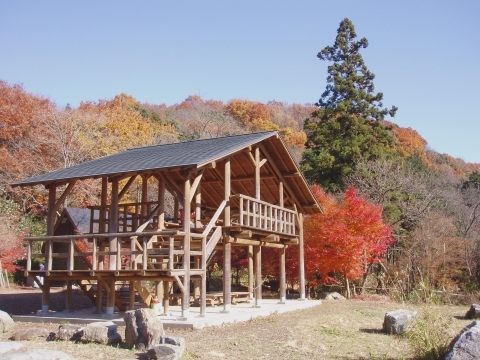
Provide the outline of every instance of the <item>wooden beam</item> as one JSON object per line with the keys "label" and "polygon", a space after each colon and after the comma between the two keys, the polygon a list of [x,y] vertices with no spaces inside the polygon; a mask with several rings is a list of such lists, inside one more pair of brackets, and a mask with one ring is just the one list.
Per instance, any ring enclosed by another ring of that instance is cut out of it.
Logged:
{"label": "wooden beam", "polygon": [[191,186],[190,193],[190,197],[189,201],[192,202],[193,198],[195,195],[195,194],[204,172],[203,168],[197,175],[194,181]]}
{"label": "wooden beam", "polygon": [[119,198],[120,201],[133,183],[138,175],[134,175],[130,177],[130,178],[120,192],[118,196]]}
{"label": "wooden beam", "polygon": [[286,246],[282,243],[268,242],[257,240],[250,239],[238,238],[229,237],[228,242],[232,244],[233,245],[243,245],[260,246],[274,248],[283,248]]}
{"label": "wooden beam", "polygon": [[76,182],[76,180],[74,180],[69,183],[67,187],[62,194],[56,203],[54,207],[54,211],[56,212],[64,202],[66,198],[73,188]]}

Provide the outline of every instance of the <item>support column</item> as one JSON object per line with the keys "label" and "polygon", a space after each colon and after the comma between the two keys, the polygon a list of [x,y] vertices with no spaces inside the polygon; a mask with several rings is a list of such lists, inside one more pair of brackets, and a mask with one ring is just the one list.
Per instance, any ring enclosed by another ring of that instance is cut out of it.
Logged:
{"label": "support column", "polygon": [[158,230],[164,230],[165,228],[165,181],[163,177],[159,177],[158,180],[159,181],[158,186],[158,203],[160,204],[160,208],[158,212],[157,225],[158,223]]}
{"label": "support column", "polygon": [[[48,280],[48,271],[52,270],[52,260],[53,244],[52,240],[48,240],[45,245],[45,268],[47,271],[44,278],[44,283],[42,289],[42,313],[48,313],[49,309],[50,297],[50,283]],[[46,236],[54,236],[54,228],[56,216],[55,208],[56,202],[56,187],[53,183],[49,188],[48,209],[47,217],[47,221]]]}
{"label": "support column", "polygon": [[[229,234],[228,230],[224,232],[223,247],[224,252],[223,261],[223,312],[227,313],[230,311],[231,303],[231,244],[229,241]],[[230,158],[227,158],[225,162],[224,191],[224,200],[227,202],[224,210],[224,226],[229,227],[231,224],[231,210],[230,206],[231,184],[231,167]]]}
{"label": "support column", "polygon": [[163,301],[163,313],[164,315],[168,315],[169,307],[169,292],[170,294],[169,282],[167,281],[163,281],[163,296],[164,294]]}
{"label": "support column", "polygon": [[298,216],[299,226],[299,281],[299,296],[300,294],[299,300],[303,300],[302,301],[306,300],[305,289],[305,279],[304,256],[304,250],[303,227],[303,214],[299,212]]}
{"label": "support column", "polygon": [[111,317],[114,313],[115,301],[115,279],[109,279],[108,282],[109,287],[109,291],[107,296],[107,300],[106,313],[107,317]]}
{"label": "support column", "polygon": [[102,306],[103,288],[103,281],[99,279],[97,281],[96,301],[96,312],[94,313],[101,314],[102,312]]}
{"label": "support column", "polygon": [[253,250],[253,246],[249,244],[248,249],[248,289],[250,301],[254,299],[254,271]]}
{"label": "support column", "polygon": [[72,288],[73,281],[71,280],[67,280],[67,285],[66,302],[65,311],[72,311],[71,306],[72,308],[72,299],[73,295]]}
{"label": "support column", "polygon": [[42,313],[47,314],[49,310],[50,294],[50,281],[49,281],[46,276],[44,279],[44,282],[42,290]]}
{"label": "support column", "polygon": [[186,318],[189,316],[190,296],[190,226],[191,206],[190,197],[191,185],[190,181],[191,173],[189,172],[186,176],[184,182],[184,212],[182,222],[183,220],[183,230],[185,233],[183,244],[184,255],[183,256],[183,269],[185,273],[183,279],[183,283],[184,291],[182,301],[182,318]]}
{"label": "support column", "polygon": [[[112,186],[111,203],[110,209],[109,230],[110,233],[114,233],[118,232],[118,204],[119,200],[118,195],[118,180],[114,179],[112,182]],[[117,252],[117,237],[111,237],[109,240],[109,252]],[[117,259],[117,255],[109,255],[109,270],[116,270],[117,264],[116,265]]]}
{"label": "support column", "polygon": [[285,304],[286,302],[286,281],[285,256],[285,252],[286,250],[284,246],[283,248],[279,249],[280,257],[280,265],[279,263],[280,271],[280,299],[279,303],[281,304]]}
{"label": "support column", "polygon": [[135,310],[135,281],[133,280],[132,279],[129,283],[129,304],[128,309],[131,310]]}
{"label": "support column", "polygon": [[261,307],[262,293],[262,283],[261,260],[261,246],[255,246],[253,247],[254,253],[254,257],[255,279],[255,302],[254,307]]}

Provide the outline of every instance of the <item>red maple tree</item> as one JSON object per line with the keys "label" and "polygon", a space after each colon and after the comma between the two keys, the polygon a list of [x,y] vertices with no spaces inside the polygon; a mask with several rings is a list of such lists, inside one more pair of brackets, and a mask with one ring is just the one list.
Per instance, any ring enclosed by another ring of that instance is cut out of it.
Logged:
{"label": "red maple tree", "polygon": [[392,231],[383,221],[381,215],[382,211],[381,207],[370,203],[357,195],[354,188],[348,189],[342,202],[338,202],[324,193],[318,186],[314,186],[313,190],[318,199],[322,204],[325,210],[325,214],[316,214],[305,219],[304,229],[305,257],[305,274],[311,284],[325,284],[338,282],[332,275],[337,274],[343,278],[347,287],[347,295],[349,281],[357,279],[363,275],[368,264],[381,261],[382,256],[393,241]]}

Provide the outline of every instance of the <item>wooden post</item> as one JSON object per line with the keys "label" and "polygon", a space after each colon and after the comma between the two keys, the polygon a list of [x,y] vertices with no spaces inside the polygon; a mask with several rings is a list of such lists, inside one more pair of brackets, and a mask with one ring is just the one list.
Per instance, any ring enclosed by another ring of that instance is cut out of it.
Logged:
{"label": "wooden post", "polygon": [[141,210],[141,219],[140,224],[144,223],[146,219],[146,217],[148,213],[147,205],[148,197],[148,181],[149,175],[146,175],[142,176],[142,193],[141,197],[142,201]]}
{"label": "wooden post", "polygon": [[157,222],[158,226],[158,230],[164,230],[165,228],[165,181],[163,177],[159,177],[158,180],[159,181],[158,186],[158,203],[160,204],[160,208],[158,212],[158,218]]}
{"label": "wooden post", "polygon": [[255,246],[253,247],[254,251],[254,257],[255,279],[255,302],[254,307],[261,307],[262,291],[262,283],[261,260],[261,246]]}
{"label": "wooden post", "polygon": [[305,291],[305,279],[304,256],[304,250],[303,227],[303,214],[298,212],[299,232],[299,287],[299,294],[300,296],[299,300],[306,300]]}
{"label": "wooden post", "polygon": [[101,314],[102,312],[102,306],[103,288],[103,281],[98,278],[97,281],[96,301],[96,312],[97,314]]}
{"label": "wooden post", "polygon": [[184,183],[184,212],[182,222],[183,220],[183,230],[185,233],[183,244],[184,255],[183,256],[183,267],[185,274],[183,280],[184,292],[182,302],[182,317],[186,319],[189,315],[190,295],[190,224],[191,208],[190,195],[191,185],[190,180],[191,174],[189,171],[185,178]]}
{"label": "wooden post", "polygon": [[115,302],[115,279],[113,278],[108,280],[109,284],[109,291],[107,297],[106,315],[109,317],[113,316],[114,312]]}
{"label": "wooden post", "polygon": [[[194,303],[197,307],[198,306],[200,305],[201,291],[201,279],[197,278],[193,281],[194,288],[193,292],[194,298]],[[199,269],[201,269],[201,257],[199,256],[194,256],[194,268],[198,270]]]}
{"label": "wooden post", "polygon": [[[118,180],[114,179],[112,182],[111,205],[110,204],[109,233],[116,233],[118,230]],[[112,236],[109,240],[109,252],[117,252],[117,238]],[[116,260],[116,255],[109,255],[109,270],[116,270],[116,265],[117,267]]]}
{"label": "wooden post", "polygon": [[72,311],[71,307],[72,305],[72,300],[73,296],[72,287],[73,281],[71,280],[67,280],[67,286],[66,303],[65,310],[68,311]]}
{"label": "wooden post", "polygon": [[285,247],[284,247],[280,249],[280,267],[280,299],[279,303],[281,304],[285,304],[286,302],[286,279],[285,258],[286,260],[285,251]]}
{"label": "wooden post", "polygon": [[[227,313],[230,311],[231,303],[231,243],[227,240],[229,240],[229,235],[228,231],[224,233],[223,246],[224,251],[223,264],[223,312]],[[224,191],[224,197],[226,204],[224,211],[224,226],[229,227],[231,224],[231,210],[230,206],[231,184],[231,165],[230,158],[227,158],[225,162]]]}
{"label": "wooden post", "polygon": [[253,250],[253,246],[249,244],[248,249],[248,290],[250,295],[250,300],[254,300],[254,271]]}
{"label": "wooden post", "polygon": [[164,315],[168,315],[169,307],[169,294],[170,290],[169,285],[170,283],[167,281],[163,281],[163,296],[164,294],[163,301],[163,313]]}
{"label": "wooden post", "polygon": [[46,314],[49,310],[50,294],[50,281],[46,279],[48,279],[49,278],[45,276],[44,281],[42,292],[42,313]]}
{"label": "wooden post", "polygon": [[128,309],[131,310],[135,310],[135,281],[133,280],[132,279],[129,283],[129,305]]}
{"label": "wooden post", "polygon": [[[47,217],[47,221],[46,236],[54,236],[54,228],[56,216],[55,206],[56,204],[56,186],[52,183],[49,188],[48,209]],[[49,309],[50,295],[50,283],[47,279],[49,277],[45,275],[44,280],[42,291],[42,312],[48,313]],[[52,262],[53,242],[52,240],[48,240],[45,245],[45,269],[48,271],[52,270]]]}
{"label": "wooden post", "polygon": [[261,197],[260,180],[260,150],[258,146],[256,147],[255,148],[255,193],[255,198],[259,201]]}

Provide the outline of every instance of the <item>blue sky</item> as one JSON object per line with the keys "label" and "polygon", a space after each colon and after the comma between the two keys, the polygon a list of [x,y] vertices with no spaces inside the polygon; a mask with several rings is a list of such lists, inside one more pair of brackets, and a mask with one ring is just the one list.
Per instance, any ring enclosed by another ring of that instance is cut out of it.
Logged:
{"label": "blue sky", "polygon": [[323,47],[333,44],[340,21],[347,16],[354,22],[358,36],[368,38],[370,46],[362,52],[367,67],[376,75],[375,90],[384,92],[384,106],[395,105],[400,109],[393,121],[403,127],[412,127],[426,139],[433,150],[472,162],[480,162],[477,138],[480,131],[480,118],[477,106],[480,102],[480,41],[478,37],[480,25],[480,2],[475,0],[426,1],[312,1],[248,1],[122,1],[48,1],[0,0],[0,79],[12,83],[22,83],[27,91],[48,97],[60,106],[77,106],[81,101],[109,99],[122,92],[129,93],[141,102],[177,104],[190,95],[199,95],[204,98],[226,101],[235,98],[266,102],[270,100],[301,103],[315,103],[325,89],[328,64],[317,59],[316,55]]}

